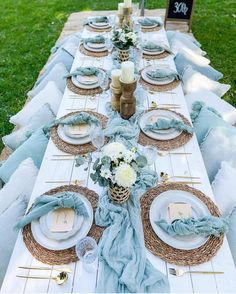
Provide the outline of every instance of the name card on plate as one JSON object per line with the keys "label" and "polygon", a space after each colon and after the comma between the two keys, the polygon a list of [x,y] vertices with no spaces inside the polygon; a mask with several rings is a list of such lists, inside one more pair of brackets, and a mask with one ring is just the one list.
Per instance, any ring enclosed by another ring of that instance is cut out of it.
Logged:
{"label": "name card on plate", "polygon": [[174,220],[181,219],[190,218],[192,215],[192,208],[190,204],[186,203],[170,203],[168,209],[169,207],[169,213],[170,221],[173,222]]}
{"label": "name card on plate", "polygon": [[74,223],[75,216],[75,212],[74,209],[70,208],[60,208],[56,210],[55,210],[52,215],[51,232],[67,232],[72,230]]}

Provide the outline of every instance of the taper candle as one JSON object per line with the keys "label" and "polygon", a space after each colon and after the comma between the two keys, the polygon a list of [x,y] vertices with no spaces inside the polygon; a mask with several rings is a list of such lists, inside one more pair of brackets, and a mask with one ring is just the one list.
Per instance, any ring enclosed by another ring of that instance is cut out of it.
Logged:
{"label": "taper candle", "polygon": [[115,88],[119,88],[121,87],[120,82],[121,70],[119,69],[115,69],[111,71],[112,85]]}
{"label": "taper candle", "polygon": [[130,61],[126,61],[126,62],[121,63],[121,68],[122,72],[121,74],[121,78],[124,83],[132,83],[134,80],[134,63]]}
{"label": "taper candle", "polygon": [[118,15],[123,15],[124,3],[118,3]]}
{"label": "taper candle", "polygon": [[124,6],[127,8],[132,6],[132,0],[124,0]]}

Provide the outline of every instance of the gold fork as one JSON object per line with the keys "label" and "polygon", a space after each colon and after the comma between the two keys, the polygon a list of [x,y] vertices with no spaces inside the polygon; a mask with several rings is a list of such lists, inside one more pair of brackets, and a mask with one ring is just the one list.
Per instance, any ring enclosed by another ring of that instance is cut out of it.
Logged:
{"label": "gold fork", "polygon": [[55,180],[51,181],[46,181],[44,182],[48,184],[55,183],[62,183],[66,184],[69,183],[73,185],[81,185],[85,183],[85,180],[81,180],[69,181]]}
{"label": "gold fork", "polygon": [[40,270],[50,270],[62,272],[72,273],[72,269],[70,267],[58,268],[47,267],[39,266],[20,266],[17,268],[24,269]]}
{"label": "gold fork", "polygon": [[169,268],[169,273],[172,275],[178,276],[178,277],[182,276],[187,273],[196,274],[224,274],[224,272],[216,271],[187,271],[180,269]]}

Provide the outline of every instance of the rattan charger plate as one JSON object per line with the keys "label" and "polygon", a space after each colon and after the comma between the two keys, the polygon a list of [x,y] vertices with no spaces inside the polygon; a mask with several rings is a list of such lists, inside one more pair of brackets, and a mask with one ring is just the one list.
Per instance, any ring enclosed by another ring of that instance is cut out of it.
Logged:
{"label": "rattan charger plate", "polygon": [[[95,151],[96,149],[92,144],[91,142],[81,145],[74,145],[64,142],[58,135],[57,129],[58,127],[56,126],[51,129],[51,137],[54,143],[60,150],[70,154],[77,155]],[[103,129],[104,127],[105,129],[107,122],[108,118],[105,116],[96,112],[88,111],[75,111],[77,112],[72,112],[62,117],[65,118],[82,112],[86,112],[94,116],[100,120]],[[105,144],[108,143],[108,138],[105,138]]]}
{"label": "rattan charger plate", "polygon": [[80,47],[80,52],[84,54],[85,55],[93,57],[104,57],[108,55],[108,50],[102,51],[103,52],[98,52],[90,51],[85,48],[83,44],[81,44]]}
{"label": "rattan charger plate", "polygon": [[101,87],[97,87],[92,89],[83,89],[78,87],[74,85],[71,79],[71,77],[67,78],[67,86],[69,90],[77,94],[82,95],[93,95],[102,93],[103,89],[102,91]]}
{"label": "rattan charger plate", "polygon": [[89,31],[102,33],[103,32],[109,32],[113,29],[111,27],[105,28],[101,28],[95,29],[97,28],[92,28],[91,26],[87,25],[83,26]]}
{"label": "rattan charger plate", "polygon": [[[173,139],[169,140],[157,140],[149,137],[144,133],[141,130],[140,133],[138,143],[144,146],[150,145],[155,147],[160,150],[166,151],[178,148],[184,145],[191,139],[193,135],[189,133],[183,131],[179,136]],[[167,110],[172,112],[176,114],[182,119],[185,124],[191,126],[191,123],[180,113],[171,110]],[[147,111],[152,111],[156,109],[151,109]],[[161,110],[162,110],[161,108],[157,108]],[[166,110],[167,109],[163,109],[164,110]]]}
{"label": "rattan charger plate", "polygon": [[141,77],[139,83],[140,81],[140,83],[143,87],[148,89],[149,90],[157,92],[164,92],[172,90],[176,88],[180,83],[180,81],[179,80],[175,80],[172,82],[165,85],[157,85],[151,84],[147,82]]}
{"label": "rattan charger plate", "polygon": [[149,28],[141,27],[142,32],[145,32],[143,33],[148,32],[153,32],[158,31],[163,27],[161,26],[158,25],[158,26],[151,28]]}
{"label": "rattan charger plate", "polygon": [[[22,232],[24,241],[27,248],[33,256],[38,260],[44,263],[52,265],[68,264],[72,262],[76,262],[78,259],[75,252],[75,247],[70,248],[65,250],[50,250],[41,246],[41,245],[37,243],[33,236],[31,229],[31,225],[29,224],[24,227]],[[90,202],[93,208],[93,212],[95,213],[97,206],[99,197],[97,193],[85,187],[81,187],[76,185],[65,185],[67,186],[62,186],[51,190],[46,193],[48,195],[53,195],[59,192],[70,191],[83,194]],[[98,242],[103,232],[104,228],[97,226],[94,221],[88,235],[93,238]]]}
{"label": "rattan charger plate", "polygon": [[191,193],[201,200],[208,208],[210,212],[213,216],[219,217],[220,215],[219,210],[212,200],[200,191],[189,186],[175,183],[170,183],[166,184],[162,184],[146,192],[141,199],[141,214],[143,226],[145,243],[146,247],[155,255],[168,262],[173,264],[186,266],[189,265],[197,265],[208,261],[214,257],[220,248],[223,243],[224,236],[223,234],[219,237],[210,236],[207,242],[203,245],[196,249],[188,250],[182,250],[174,248],[168,245],[161,240],[154,232],[150,223],[149,217],[149,213],[151,205],[154,199],[164,192],[170,190],[181,190],[186,191]]}
{"label": "rattan charger plate", "polygon": [[143,58],[149,60],[162,59],[169,56],[171,54],[166,51],[164,51],[164,52],[160,54],[150,55],[144,53],[143,56]]}

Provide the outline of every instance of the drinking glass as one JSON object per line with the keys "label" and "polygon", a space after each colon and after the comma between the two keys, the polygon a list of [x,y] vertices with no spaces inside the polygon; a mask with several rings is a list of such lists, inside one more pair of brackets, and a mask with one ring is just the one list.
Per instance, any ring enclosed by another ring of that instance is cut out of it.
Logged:
{"label": "drinking glass", "polygon": [[135,63],[138,70],[140,70],[140,66],[141,68],[140,64],[142,60],[143,55],[143,51],[141,46],[137,46],[135,50]]}
{"label": "drinking glass", "polygon": [[110,55],[110,53],[111,53],[113,48],[113,44],[110,38],[109,37],[105,39],[105,44],[107,49]]}
{"label": "drinking glass", "polygon": [[96,127],[92,129],[90,135],[91,141],[93,145],[97,150],[95,154],[94,155],[98,157],[102,147],[103,147],[105,140],[105,136],[103,131],[100,127]]}
{"label": "drinking glass", "polygon": [[149,166],[153,164],[157,156],[157,149],[155,147],[151,146],[145,146],[143,149],[143,153],[147,160],[147,163]]}
{"label": "drinking glass", "polygon": [[133,3],[132,6],[133,10],[133,14],[136,18],[139,14],[139,3]]}
{"label": "drinking glass", "polygon": [[98,76],[98,78],[99,84],[103,91],[102,96],[103,98],[107,98],[109,96],[107,92],[106,91],[108,87],[109,81],[108,75],[104,72],[100,72]]}
{"label": "drinking glass", "polygon": [[112,30],[114,30],[116,21],[116,15],[113,14],[108,16],[109,22],[112,28]]}
{"label": "drinking glass", "polygon": [[96,262],[95,262],[98,256],[98,247],[96,242],[93,238],[89,237],[84,237],[76,244],[76,248],[75,248],[77,256],[82,263],[85,270],[89,272],[94,272],[96,269]]}

